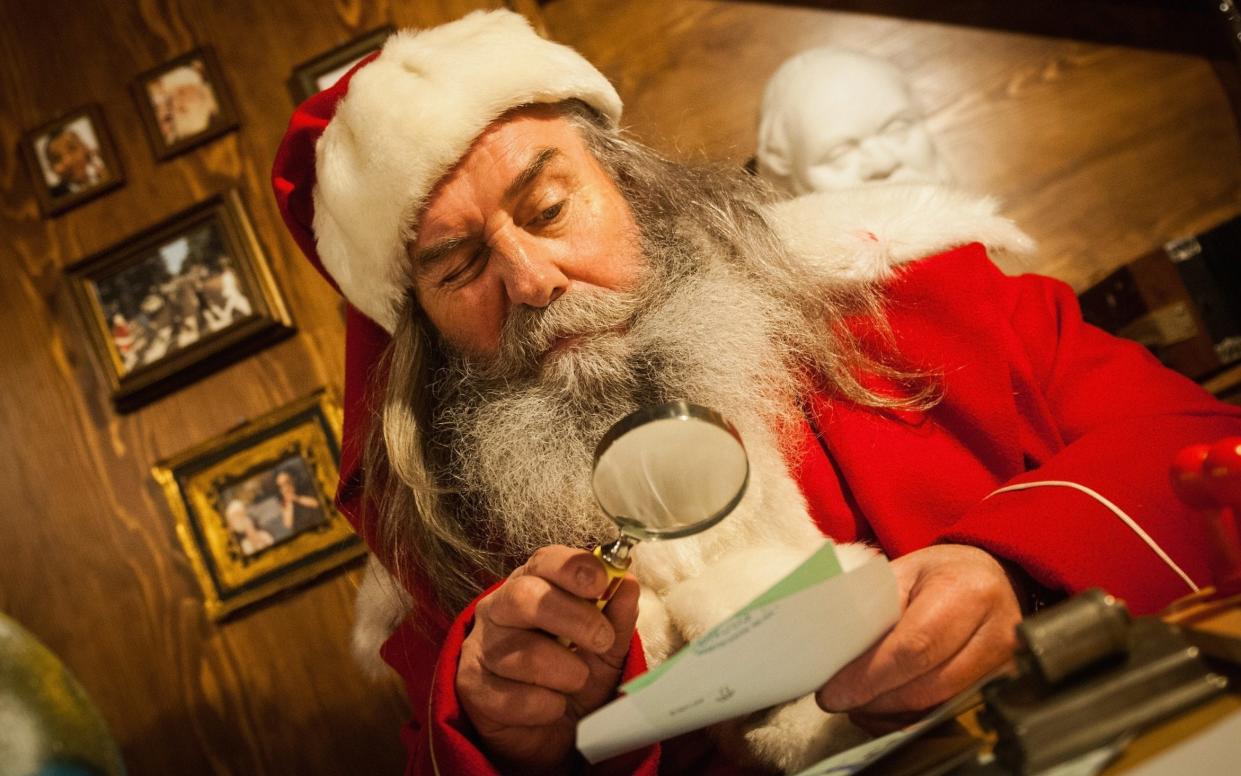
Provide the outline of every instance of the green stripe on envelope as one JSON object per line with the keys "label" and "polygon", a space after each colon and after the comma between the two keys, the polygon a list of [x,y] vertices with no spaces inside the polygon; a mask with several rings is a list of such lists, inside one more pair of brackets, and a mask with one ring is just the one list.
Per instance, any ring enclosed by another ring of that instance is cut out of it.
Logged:
{"label": "green stripe on envelope", "polygon": [[840,574],[842,570],[832,542],[828,540],[811,556],[794,570],[731,617],[719,624],[655,668],[622,685],[619,689],[622,693],[633,694],[653,683],[687,654],[703,654],[732,639],[734,633],[748,628],[761,609]]}

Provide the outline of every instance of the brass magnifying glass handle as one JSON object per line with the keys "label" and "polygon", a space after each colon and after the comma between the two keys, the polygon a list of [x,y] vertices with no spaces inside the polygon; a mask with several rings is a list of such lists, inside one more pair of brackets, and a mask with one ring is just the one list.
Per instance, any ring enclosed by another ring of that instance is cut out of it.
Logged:
{"label": "brass magnifying glass handle", "polygon": [[[607,544],[597,546],[593,553],[599,560],[608,577],[608,583],[606,589],[595,601],[597,608],[602,611],[617,591],[631,563],[630,553],[635,543],[634,538],[623,535],[616,540]],[[558,637],[557,641],[563,646],[573,649],[577,648],[568,638]]]}
{"label": "brass magnifying glass handle", "polygon": [[634,539],[626,535],[623,535],[616,540],[608,544],[596,547],[593,553],[600,561],[609,579],[608,586],[595,602],[599,610],[603,610],[611,599],[620,585],[631,563],[631,551],[635,543]]}

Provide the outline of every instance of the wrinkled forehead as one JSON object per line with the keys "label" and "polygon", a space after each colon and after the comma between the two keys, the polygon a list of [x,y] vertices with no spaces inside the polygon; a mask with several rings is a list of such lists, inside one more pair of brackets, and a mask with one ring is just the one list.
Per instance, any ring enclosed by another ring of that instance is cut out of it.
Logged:
{"label": "wrinkled forehead", "polygon": [[549,147],[579,146],[582,142],[576,129],[557,106],[543,105],[527,105],[509,111],[493,121],[472,141],[466,152],[432,187],[429,199],[434,198],[435,194],[468,174],[496,177],[502,176],[512,164],[519,163],[536,148]]}
{"label": "wrinkled forehead", "polygon": [[[468,151],[435,185],[416,215],[413,230],[421,243],[436,236],[424,230],[434,227],[448,209],[459,208],[464,200],[479,206],[495,206],[504,196],[512,194],[547,164],[564,165],[588,164],[594,161],[578,128],[557,106],[533,105],[511,110],[494,121],[472,142]],[[544,158],[546,164],[538,166],[539,158]]]}

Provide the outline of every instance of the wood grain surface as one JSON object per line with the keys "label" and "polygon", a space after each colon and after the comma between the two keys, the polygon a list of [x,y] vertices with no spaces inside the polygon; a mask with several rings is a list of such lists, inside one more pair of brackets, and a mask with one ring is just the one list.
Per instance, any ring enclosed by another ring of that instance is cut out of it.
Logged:
{"label": "wood grain surface", "polygon": [[[209,0],[10,0],[0,5],[0,298],[0,488],[8,498],[0,522],[0,606],[61,656],[91,694],[113,730],[133,774],[315,774],[400,772],[402,755],[395,735],[408,710],[393,683],[368,684],[346,655],[356,568],[218,625],[208,622],[161,496],[149,474],[149,465],[323,385],[340,386],[343,367],[342,304],[304,261],[283,228],[267,182],[269,165],[292,108],[285,82],[294,66],[381,24],[427,25],[497,2],[446,0],[412,2]],[[1081,285],[1172,237],[1205,228],[1241,210],[1241,146],[1227,101],[1207,61],[1189,54],[1158,52],[893,18],[770,4],[693,1],[512,0],[554,38],[577,47],[617,83],[636,134],[672,154],[699,153],[739,163],[751,156],[758,98],[766,79],[786,56],[817,44],[840,43],[888,56],[910,72],[940,149],[964,186],[1004,198],[1009,211],[1042,245],[1031,266]],[[119,417],[111,408],[68,298],[63,267],[232,185],[240,188],[298,328],[297,336],[133,413]],[[164,163],[155,163],[127,88],[132,77],[204,42],[214,45],[240,112],[241,130]],[[58,217],[43,219],[16,146],[23,131],[88,101],[101,103],[127,173],[126,186]]]}

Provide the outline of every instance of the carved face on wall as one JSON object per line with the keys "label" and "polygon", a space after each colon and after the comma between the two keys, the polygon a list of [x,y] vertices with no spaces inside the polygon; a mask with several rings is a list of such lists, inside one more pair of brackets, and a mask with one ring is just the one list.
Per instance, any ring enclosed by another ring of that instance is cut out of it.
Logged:
{"label": "carved face on wall", "polygon": [[759,174],[794,195],[882,182],[948,182],[952,178],[938,156],[901,71],[886,60],[849,50],[830,47],[805,52],[784,63],[766,87],[761,112],[757,154]]}

